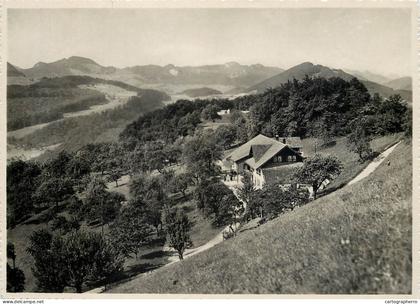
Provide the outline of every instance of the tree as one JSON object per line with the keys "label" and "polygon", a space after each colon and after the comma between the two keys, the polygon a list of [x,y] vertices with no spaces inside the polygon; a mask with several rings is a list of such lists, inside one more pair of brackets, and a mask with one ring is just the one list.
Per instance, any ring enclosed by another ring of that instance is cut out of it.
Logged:
{"label": "tree", "polygon": [[412,117],[412,109],[410,108],[406,110],[408,111],[407,112],[404,118],[403,128],[404,130],[404,135],[409,138],[413,137],[412,136],[412,126],[413,122]]}
{"label": "tree", "polygon": [[172,184],[171,182],[172,190],[175,192],[181,192],[184,198],[186,197],[186,191],[188,188],[188,187],[192,182],[192,180],[190,174],[186,173],[180,173],[172,179]]}
{"label": "tree", "polygon": [[242,184],[241,186],[237,188],[237,195],[239,199],[243,202],[245,209],[249,208],[253,193],[256,191],[251,175],[247,173],[246,172],[243,176],[242,180]]}
{"label": "tree", "polygon": [[58,208],[60,202],[65,200],[74,194],[74,190],[70,179],[61,177],[45,177],[37,190],[35,195],[39,203],[55,204],[56,208]]}
{"label": "tree", "polygon": [[218,115],[219,108],[215,105],[210,105],[212,104],[208,105],[202,110],[201,115],[204,120],[211,120],[213,123],[216,119],[220,119],[221,118],[219,114]]}
{"label": "tree", "polygon": [[312,123],[312,127],[309,133],[313,138],[314,136],[314,148],[316,154],[319,147],[326,146],[328,146],[333,140],[332,133],[329,129],[325,119],[317,119]]}
{"label": "tree", "polygon": [[68,165],[72,159],[73,156],[64,150],[63,150],[54,158],[45,164],[43,169],[43,173],[47,178],[52,177],[58,178],[62,178],[66,177],[66,173]]}
{"label": "tree", "polygon": [[75,216],[71,217],[69,221],[65,216],[59,215],[53,219],[52,225],[51,223],[51,228],[53,231],[57,230],[61,230],[61,234],[65,234],[74,230],[79,230],[80,226],[79,222]]}
{"label": "tree", "polygon": [[8,241],[7,246],[7,257],[8,259],[12,259],[13,265],[11,268],[7,262],[7,291],[10,292],[20,292],[24,291],[25,280],[25,276],[22,270],[16,267],[16,256],[14,244]]}
{"label": "tree", "polygon": [[65,259],[67,265],[63,265],[64,270],[67,274],[66,285],[76,288],[76,292],[81,293],[83,285],[86,281],[95,280],[97,281],[108,278],[112,274],[118,272],[122,269],[122,265],[123,261],[104,238],[99,234],[82,232],[78,231],[70,234],[64,238],[63,243],[62,252],[59,251],[55,254],[61,254]]}
{"label": "tree", "polygon": [[12,259],[13,264],[13,268],[15,268],[16,263],[16,256],[14,244],[10,242],[7,242],[7,257],[8,259]]}
{"label": "tree", "polygon": [[183,256],[185,249],[192,246],[192,242],[190,236],[190,231],[192,227],[192,224],[185,213],[178,209],[173,209],[171,210],[166,210],[165,215],[165,228],[169,238],[169,242],[171,247],[175,249],[178,253],[179,259],[183,261]]}
{"label": "tree", "polygon": [[115,182],[116,187],[118,187],[118,181],[122,176],[122,172],[120,170],[116,169],[112,169],[109,173],[108,180],[111,182]]}
{"label": "tree", "polygon": [[403,127],[405,118],[407,114],[407,107],[405,103],[399,94],[394,94],[396,95],[392,95],[384,101],[379,105],[379,113],[381,121],[383,128],[389,133],[394,133],[403,131]]}
{"label": "tree", "polygon": [[62,293],[66,285],[67,273],[62,267],[66,262],[61,254],[57,252],[62,243],[56,241],[54,244],[54,252],[52,247],[53,235],[44,229],[33,232],[30,236],[29,241],[30,244],[26,251],[34,258],[34,264],[32,268],[32,271],[37,281],[38,286],[42,291]]}
{"label": "tree", "polygon": [[67,209],[71,215],[80,216],[78,217],[82,217],[84,216],[79,213],[81,213],[81,209],[83,205],[83,202],[78,197],[74,195],[67,199]]}
{"label": "tree", "polygon": [[354,130],[348,135],[347,140],[347,145],[350,151],[354,152],[354,153],[358,154],[360,162],[361,161],[362,162],[370,158],[371,157],[373,152],[370,146],[370,144],[368,136],[366,135],[366,131],[363,127],[363,125],[358,124],[360,125],[355,125],[352,129]]}
{"label": "tree", "polygon": [[237,132],[237,128],[233,125],[220,125],[216,130],[214,135],[217,143],[226,149],[229,149],[231,146],[236,140]]}
{"label": "tree", "polygon": [[187,168],[187,172],[194,177],[196,181],[209,178],[209,177],[216,176],[220,173],[220,167],[216,163],[216,161],[221,159],[222,155],[221,147],[216,143],[211,133],[204,132],[198,134],[185,143],[183,151],[183,158]]}
{"label": "tree", "polygon": [[232,220],[237,209],[240,209],[243,205],[235,196],[231,190],[218,180],[214,179],[212,180],[204,180],[199,183],[195,191],[195,198],[197,202],[197,207],[207,216],[212,216],[214,221],[213,223],[217,226],[228,224],[232,224]]}
{"label": "tree", "polygon": [[104,225],[108,223],[114,219],[117,215],[120,207],[120,203],[126,199],[122,194],[114,192],[109,192],[106,190],[106,186],[104,182],[101,178],[95,178],[89,185],[85,195],[84,203],[85,215],[90,218],[101,218],[101,228],[103,233]]}
{"label": "tree", "polygon": [[304,189],[300,190],[295,187],[283,188],[278,185],[274,184],[266,187],[260,192],[259,191],[260,198],[263,202],[263,208],[264,216],[271,219],[277,217],[284,212],[292,210],[296,207],[305,204],[309,201],[309,195],[308,191]]}
{"label": "tree", "polygon": [[113,249],[100,234],[76,231],[64,236],[56,235],[52,235],[46,231],[41,230],[33,233],[30,237],[30,245],[27,250],[30,255],[34,258],[35,263],[33,269],[34,276],[37,278],[39,288],[44,291],[55,292],[62,292],[66,286],[74,287],[78,293],[82,292],[83,284],[87,281],[96,281],[108,278],[112,274],[121,270],[123,260]]}
{"label": "tree", "polygon": [[123,256],[128,257],[133,253],[137,256],[138,252],[144,244],[146,244],[150,239],[152,230],[148,223],[147,214],[144,204],[137,201],[130,201],[127,205],[122,208],[116,219],[110,227],[110,237],[115,247]]}
{"label": "tree", "polygon": [[66,165],[66,175],[76,182],[74,183],[77,184],[82,180],[82,178],[90,173],[91,169],[89,162],[85,159],[79,154],[76,155],[70,159]]}
{"label": "tree", "polygon": [[340,161],[336,158],[332,156],[328,156],[324,157],[318,154],[312,157],[305,160],[302,167],[298,168],[295,174],[295,180],[301,183],[311,184],[313,191],[314,199],[316,199],[317,192],[322,184],[326,180],[332,180],[341,173],[342,169],[342,165]]}
{"label": "tree", "polygon": [[264,218],[265,214],[264,213],[264,209],[265,199],[263,194],[263,190],[259,189],[251,193],[249,201],[246,212],[247,212],[246,216],[248,216],[251,218],[255,218],[257,217]]}
{"label": "tree", "polygon": [[16,267],[12,268],[10,267],[8,263],[7,264],[7,292],[20,292],[24,291],[25,280],[25,276],[22,270]]}
{"label": "tree", "polygon": [[145,212],[147,212],[147,218],[150,224],[155,227],[159,234],[159,228],[162,224],[162,207],[166,204],[167,200],[167,196],[164,191],[165,187],[163,184],[162,176],[148,176],[141,174],[133,177],[130,184],[130,193],[135,201],[144,204]]}
{"label": "tree", "polygon": [[34,194],[38,186],[38,178],[41,173],[41,169],[36,163],[19,160],[12,160],[7,166],[7,171],[6,175],[7,179],[7,215],[8,225],[13,226],[21,221],[33,211],[35,206]]}
{"label": "tree", "polygon": [[248,125],[246,117],[239,111],[235,110],[236,111],[231,111],[230,121],[236,128],[236,137],[239,142],[244,142],[248,140],[248,134],[247,129],[248,131]]}
{"label": "tree", "polygon": [[108,161],[110,157],[110,144],[108,143],[103,143],[94,147],[92,153],[94,157],[92,161],[92,170],[97,172],[101,172],[101,175],[103,175],[106,169],[107,170],[109,166],[109,165]]}
{"label": "tree", "polygon": [[167,161],[168,161],[169,165],[178,163],[182,154],[182,150],[181,145],[180,147],[176,141],[175,143],[170,145],[166,144],[163,148],[163,152]]}

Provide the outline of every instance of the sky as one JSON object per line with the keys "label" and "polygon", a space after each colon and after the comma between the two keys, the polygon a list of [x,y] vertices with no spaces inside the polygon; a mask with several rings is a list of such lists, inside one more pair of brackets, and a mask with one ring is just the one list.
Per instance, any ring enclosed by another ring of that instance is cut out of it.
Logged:
{"label": "sky", "polygon": [[223,63],[234,61],[244,64],[261,64],[286,68],[307,61],[336,68],[375,72],[384,75],[411,75],[411,17],[409,9],[339,9],[335,8],[305,9],[212,9],[8,9],[8,61],[22,68],[31,67],[38,62],[51,62],[72,56],[81,56],[90,58],[102,65],[121,67],[150,64],[198,65]]}

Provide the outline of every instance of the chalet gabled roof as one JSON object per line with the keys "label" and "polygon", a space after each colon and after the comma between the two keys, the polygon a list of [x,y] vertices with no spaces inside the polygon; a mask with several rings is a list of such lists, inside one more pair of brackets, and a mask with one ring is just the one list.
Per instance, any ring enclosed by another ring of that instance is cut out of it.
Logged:
{"label": "chalet gabled roof", "polygon": [[[247,158],[249,158],[244,162],[254,169],[259,168],[272,158],[284,148],[290,149],[293,153],[298,154],[291,149],[292,147],[277,140],[260,134],[244,144],[239,147],[227,156],[226,159],[236,161],[234,162]],[[292,148],[298,147],[297,145]]]}
{"label": "chalet gabled roof", "polygon": [[271,146],[272,145],[252,145],[251,148],[251,152],[252,156],[257,163],[264,155]]}
{"label": "chalet gabled roof", "polygon": [[233,161],[237,161],[244,158],[249,156],[250,154],[250,150],[252,145],[272,145],[272,144],[277,142],[276,140],[265,136],[260,134],[250,140],[236,149],[229,155],[226,157],[232,159]]}

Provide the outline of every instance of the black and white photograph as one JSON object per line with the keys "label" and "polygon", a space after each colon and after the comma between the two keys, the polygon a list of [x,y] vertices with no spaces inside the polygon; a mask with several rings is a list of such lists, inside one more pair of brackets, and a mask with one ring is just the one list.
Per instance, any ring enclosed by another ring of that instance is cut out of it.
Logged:
{"label": "black and white photograph", "polygon": [[413,153],[414,63],[416,6],[403,1],[400,6],[258,7],[254,6],[194,7],[34,7],[8,7],[5,19],[7,26],[3,66],[7,71],[4,106],[7,128],[7,157],[4,161],[5,182],[4,247],[5,292],[14,297],[30,293],[63,295],[68,294],[179,295],[412,295],[420,290],[413,288]]}

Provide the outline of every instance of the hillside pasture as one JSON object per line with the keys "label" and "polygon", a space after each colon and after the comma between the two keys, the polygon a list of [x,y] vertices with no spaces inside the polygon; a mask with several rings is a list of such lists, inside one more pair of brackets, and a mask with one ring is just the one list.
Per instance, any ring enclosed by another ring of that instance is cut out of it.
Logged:
{"label": "hillside pasture", "polygon": [[412,193],[412,166],[411,145],[403,141],[388,158],[392,165],[388,166],[383,162],[378,169],[365,179],[285,214],[259,227],[247,230],[237,236],[187,260],[158,270],[147,276],[142,276],[111,288],[108,293],[240,293],[311,294],[315,293],[328,294],[407,294],[411,293],[412,257],[411,245],[412,233],[412,217],[411,213]]}
{"label": "hillside pasture", "polygon": [[[346,144],[347,139],[344,137],[335,138],[335,144],[325,147],[323,147],[316,143],[316,138],[307,138],[302,140],[303,146],[304,156],[309,157],[318,153],[325,156],[334,156],[338,158],[343,165],[343,169],[340,175],[335,179],[320,193],[321,195],[329,193],[345,185],[365,168],[369,163],[370,161],[360,162],[357,154],[350,151]],[[399,141],[403,135],[399,134],[393,134],[391,135],[377,137],[371,140],[371,147],[374,153],[378,154],[385,150],[386,148]]]}

